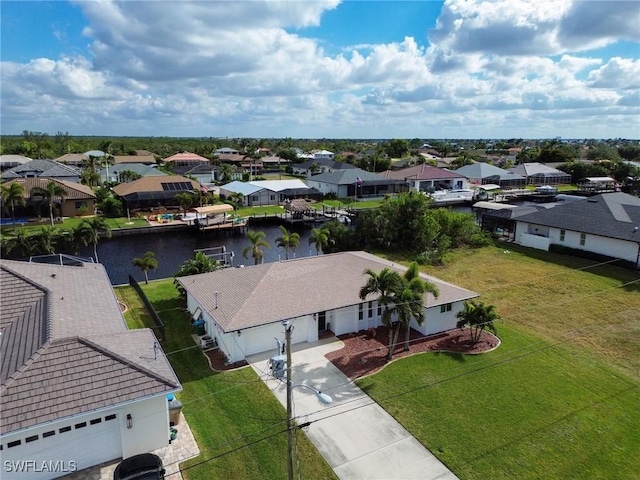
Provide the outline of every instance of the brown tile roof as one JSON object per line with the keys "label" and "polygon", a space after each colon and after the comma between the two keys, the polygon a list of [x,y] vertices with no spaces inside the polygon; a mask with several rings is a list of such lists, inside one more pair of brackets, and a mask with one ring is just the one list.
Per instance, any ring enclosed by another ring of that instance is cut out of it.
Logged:
{"label": "brown tile roof", "polygon": [[194,153],[186,152],[182,152],[171,156],[164,159],[164,162],[209,162],[209,159],[201,156]]}
{"label": "brown tile roof", "polygon": [[2,434],[42,423],[146,397],[179,390],[179,382],[151,330],[147,329],[128,331],[105,270],[101,264],[88,264],[78,267],[0,260],[0,316],[2,368],[0,425]]}
{"label": "brown tile roof", "polygon": [[6,183],[15,182],[21,184],[25,190],[25,198],[30,200],[32,189],[36,187],[42,188],[46,188],[51,181],[63,187],[67,193],[64,200],[95,199],[96,197],[91,187],[77,183],[62,180],[40,177],[30,177],[28,178],[20,178],[12,180]]}
{"label": "brown tile roof", "polygon": [[466,178],[462,175],[454,172],[423,164],[396,170],[389,170],[379,174],[387,178],[403,180],[433,180],[459,178]]}
{"label": "brown tile roof", "polygon": [[[216,321],[224,331],[229,332],[276,322],[322,311],[336,309],[361,303],[358,290],[367,281],[363,271],[368,268],[378,271],[387,266],[404,273],[405,267],[364,252],[343,252],[334,254],[308,257],[241,268],[232,268],[178,279],[188,293],[194,296],[195,300],[214,316]],[[422,274],[423,278],[432,282],[439,288],[440,295],[437,299],[428,293],[425,298],[425,305],[432,306],[455,302],[477,297],[476,293],[432,277]]]}
{"label": "brown tile roof", "polygon": [[191,183],[193,191],[200,188],[200,184],[196,181],[179,175],[171,175],[169,176],[154,176],[144,177],[129,183],[122,183],[112,188],[114,193],[119,196],[125,196],[135,193],[164,191],[162,184],[165,183],[180,183],[187,182]]}
{"label": "brown tile roof", "polygon": [[152,155],[132,155],[120,156],[116,155],[114,158],[114,164],[133,163],[157,164],[155,157]]}

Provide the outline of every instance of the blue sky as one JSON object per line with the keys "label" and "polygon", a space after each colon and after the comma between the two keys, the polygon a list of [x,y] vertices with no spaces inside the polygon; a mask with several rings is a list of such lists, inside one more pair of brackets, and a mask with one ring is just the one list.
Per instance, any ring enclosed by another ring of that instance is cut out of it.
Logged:
{"label": "blue sky", "polygon": [[640,3],[631,1],[511,0],[384,1],[197,1],[1,1],[1,133],[14,135],[26,130],[77,135],[146,135],[280,138],[549,138],[640,138]]}

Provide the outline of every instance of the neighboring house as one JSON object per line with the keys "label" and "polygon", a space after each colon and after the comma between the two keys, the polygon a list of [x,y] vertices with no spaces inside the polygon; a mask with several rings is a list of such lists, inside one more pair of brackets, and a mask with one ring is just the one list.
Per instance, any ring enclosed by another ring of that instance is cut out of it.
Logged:
{"label": "neighboring house", "polygon": [[[194,320],[204,320],[206,333],[216,339],[221,350],[231,362],[241,361],[249,355],[277,349],[274,339],[282,336],[282,322],[286,320],[294,325],[292,343],[317,342],[320,333],[330,331],[337,335],[360,331],[381,325],[382,308],[373,294],[364,302],[359,297],[359,289],[368,281],[364,271],[368,268],[378,272],[387,267],[404,273],[405,267],[364,252],[343,252],[334,254],[314,256],[241,268],[229,268],[210,273],[178,278],[187,293],[187,306]],[[479,296],[473,292],[422,274],[423,278],[432,282],[439,288],[440,296],[436,299],[430,294],[424,295],[426,320],[421,327],[413,319],[411,327],[425,335],[439,333],[456,327],[456,315],[463,307],[464,301]]]}
{"label": "neighboring house", "polygon": [[82,168],[88,160],[87,154],[79,153],[69,153],[57,158],[53,160],[57,162],[79,168]]}
{"label": "neighboring house", "polygon": [[334,153],[326,150],[318,150],[312,152],[314,160],[333,160],[335,155]]}
{"label": "neighboring house", "polygon": [[46,189],[47,185],[52,181],[64,188],[66,193],[61,203],[60,198],[54,198],[54,207],[56,211],[54,215],[58,216],[69,217],[91,214],[95,211],[95,206],[96,196],[91,187],[77,183],[47,178],[20,178],[4,183],[7,184],[13,182],[21,184],[24,189],[25,206],[15,205],[16,216],[32,216],[37,215],[48,216],[48,207],[45,200],[40,196],[35,196],[31,193],[35,187]]}
{"label": "neighboring house", "polygon": [[251,171],[253,175],[259,174],[262,170],[264,165],[261,158],[254,159],[249,156],[241,154],[228,153],[230,154],[222,154],[218,155],[218,160],[223,163],[228,163],[243,171],[243,173],[247,173]]}
{"label": "neighboring house", "polygon": [[122,183],[112,188],[114,194],[123,199],[126,209],[134,209],[177,206],[176,195],[184,193],[193,193],[201,189],[200,184],[196,181],[182,176],[174,175],[169,175],[165,176],[149,176],[127,183]]}
{"label": "neighboring house", "polygon": [[[51,479],[64,475],[75,468],[82,470],[109,461],[151,451],[168,445],[170,428],[167,395],[182,390],[177,378],[151,329],[128,330],[104,267],[99,264],[86,263],[81,266],[68,266],[0,260],[0,354],[2,358],[0,393],[2,400],[0,436],[3,479]],[[31,469],[11,472],[6,465],[30,461]]]}
{"label": "neighboring house", "polygon": [[78,183],[80,179],[81,172],[78,168],[60,163],[53,160],[45,159],[36,159],[9,169],[2,173],[2,179],[7,180],[21,178],[32,178],[45,177],[53,179]]}
{"label": "neighboring house", "polygon": [[247,182],[235,181],[231,182],[220,187],[220,194],[221,198],[229,199],[234,194],[242,196],[242,205],[248,206],[279,205],[287,199],[311,196],[318,196],[319,192],[309,188],[305,183],[297,179],[289,179],[287,180],[272,180]]}
{"label": "neighboring house", "polygon": [[228,147],[221,147],[223,148],[219,148],[214,151],[214,154],[218,155],[225,154],[239,154],[239,151],[235,149]]}
{"label": "neighboring house", "polygon": [[526,178],[526,184],[531,185],[543,186],[546,185],[558,185],[571,184],[571,175],[559,170],[541,163],[535,162],[521,164],[508,170],[509,172],[515,174],[520,175]]}
{"label": "neighboring house", "polygon": [[325,195],[334,195],[338,198],[356,197],[375,197],[407,191],[408,187],[407,181],[392,179],[357,168],[349,169],[315,175],[307,179],[308,186],[316,189]]}
{"label": "neighboring house", "polygon": [[220,167],[208,163],[206,164],[180,166],[174,166],[172,170],[175,174],[185,176],[194,179],[207,188],[215,183],[218,178]]}
{"label": "neighboring house", "polygon": [[6,154],[8,155],[0,155],[0,172],[19,166],[32,161],[31,158],[20,155]]}
{"label": "neighboring house", "polygon": [[261,158],[262,164],[264,169],[269,171],[273,171],[277,172],[281,170],[281,168],[289,166],[290,162],[289,160],[275,156],[265,156]]}
{"label": "neighboring house", "polygon": [[112,165],[107,168],[103,168],[99,172],[102,182],[116,182],[120,183],[126,180],[122,178],[122,172],[128,171],[133,172],[143,177],[152,176],[167,176],[168,174],[158,169],[156,165],[151,165],[140,163],[119,163],[121,164]]}
{"label": "neighboring house", "polygon": [[194,153],[186,152],[182,152],[171,156],[164,159],[164,163],[177,165],[180,166],[189,165],[194,166],[198,164],[206,163],[210,163],[209,159],[201,156]]}
{"label": "neighboring house", "polygon": [[443,189],[462,189],[467,188],[467,179],[463,175],[450,171],[423,164],[396,170],[389,170],[379,174],[384,177],[408,182],[411,190],[425,192],[430,192]]}
{"label": "neighboring house", "polygon": [[471,165],[466,165],[455,170],[455,172],[466,177],[472,184],[482,185],[487,184],[496,184],[503,188],[522,187],[526,185],[526,179],[520,175],[514,174],[492,165],[485,163],[478,162]]}
{"label": "neighboring house", "polygon": [[152,155],[119,155],[113,156],[113,162],[115,165],[126,164],[138,164],[153,165],[157,165],[155,156],[151,154]]}
{"label": "neighboring house", "polygon": [[570,202],[516,218],[515,242],[525,246],[546,250],[553,244],[593,253],[630,262],[640,269],[640,198],[624,193],[608,193],[594,196],[582,201]]}
{"label": "neighboring house", "polygon": [[292,166],[292,171],[294,175],[303,175],[307,177],[323,173],[330,173],[343,170],[352,169],[356,169],[357,167],[349,163],[336,161],[331,159],[320,159],[316,160],[309,160],[305,162],[293,165]]}

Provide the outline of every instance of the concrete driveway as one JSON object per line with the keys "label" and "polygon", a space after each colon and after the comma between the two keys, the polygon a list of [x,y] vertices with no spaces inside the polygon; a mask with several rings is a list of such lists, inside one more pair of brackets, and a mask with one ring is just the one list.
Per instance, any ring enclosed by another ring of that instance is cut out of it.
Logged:
{"label": "concrete driveway", "polygon": [[[323,356],[327,353],[340,348],[342,344],[336,337],[311,344],[307,343],[294,345],[292,357],[293,370],[292,377],[293,384],[305,384],[333,397],[332,405],[322,404],[313,392],[303,387],[293,388],[294,415],[300,417],[297,423],[312,422],[306,431],[307,435],[340,479],[387,480],[395,479],[448,480],[458,479],[455,475],[396,421]],[[282,404],[286,407],[286,382],[269,378],[268,358],[276,353],[252,355],[247,359],[256,372],[263,378]]]}

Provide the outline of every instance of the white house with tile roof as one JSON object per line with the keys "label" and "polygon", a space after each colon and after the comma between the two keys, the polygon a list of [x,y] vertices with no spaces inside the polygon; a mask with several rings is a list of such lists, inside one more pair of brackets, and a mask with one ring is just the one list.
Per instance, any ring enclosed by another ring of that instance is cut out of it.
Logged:
{"label": "white house with tile roof", "polygon": [[104,267],[99,264],[67,266],[0,260],[0,354],[2,359],[0,385],[0,455],[2,459],[2,479],[50,479],[116,459],[148,452],[169,444],[169,420],[167,395],[181,390],[181,386],[151,329],[128,330]]}
{"label": "white house with tile roof", "polygon": [[[381,325],[382,308],[373,294],[363,302],[359,297],[359,290],[366,282],[365,268],[378,272],[387,266],[402,273],[407,269],[403,266],[364,252],[358,251],[308,257],[241,268],[229,268],[209,273],[177,278],[187,292],[187,306],[194,320],[204,320],[207,334],[216,339],[218,345],[231,362],[241,361],[249,355],[275,349],[275,338],[282,338],[283,320],[290,320],[294,326],[292,341],[296,343],[317,341],[321,332],[329,331],[337,335],[356,332]],[[421,273],[422,278],[435,284],[441,293],[437,299],[432,294],[425,294],[426,321],[420,327],[413,319],[412,328],[425,335],[439,333],[456,327],[456,315],[463,307],[464,301],[479,296],[473,292]]]}

